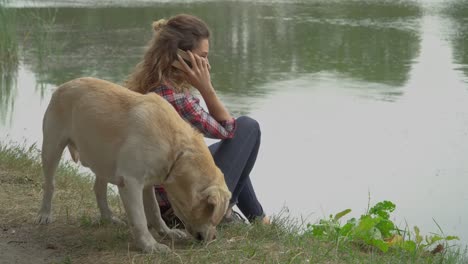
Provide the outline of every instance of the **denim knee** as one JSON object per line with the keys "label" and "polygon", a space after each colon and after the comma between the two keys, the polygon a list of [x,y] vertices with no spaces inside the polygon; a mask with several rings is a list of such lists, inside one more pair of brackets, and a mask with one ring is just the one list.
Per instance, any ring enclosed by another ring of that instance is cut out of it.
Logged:
{"label": "denim knee", "polygon": [[236,119],[237,127],[237,129],[252,129],[259,132],[260,134],[260,126],[258,122],[254,119],[250,117],[246,116],[241,116]]}

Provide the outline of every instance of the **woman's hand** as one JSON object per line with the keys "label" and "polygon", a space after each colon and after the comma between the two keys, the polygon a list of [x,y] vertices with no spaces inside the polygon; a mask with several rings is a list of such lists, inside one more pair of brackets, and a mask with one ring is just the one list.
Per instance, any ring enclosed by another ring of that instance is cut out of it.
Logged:
{"label": "woman's hand", "polygon": [[189,67],[180,55],[178,55],[178,60],[183,67],[185,72],[187,76],[187,81],[195,88],[199,91],[203,98],[207,106],[209,113],[218,121],[224,121],[232,119],[231,115],[229,113],[217,96],[213,87],[211,83],[210,70],[210,66],[208,60],[197,55],[192,53],[191,51],[186,51],[190,57],[192,68]]}
{"label": "woman's hand", "polygon": [[192,86],[198,90],[203,97],[209,93],[214,93],[214,90],[211,83],[210,68],[211,68],[207,59],[201,57],[196,54],[192,53],[191,51],[187,51],[188,56],[189,55],[192,66],[191,69],[179,54],[177,55],[180,63],[184,68],[187,76],[187,80]]}

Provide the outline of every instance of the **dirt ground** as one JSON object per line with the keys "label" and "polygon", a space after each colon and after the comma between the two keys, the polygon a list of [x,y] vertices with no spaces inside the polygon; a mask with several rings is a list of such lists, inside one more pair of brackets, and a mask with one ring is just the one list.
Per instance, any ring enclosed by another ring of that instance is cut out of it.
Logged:
{"label": "dirt ground", "polygon": [[45,263],[57,263],[64,262],[64,257],[54,244],[34,240],[30,235],[31,231],[30,228],[18,226],[20,227],[2,227],[2,230],[0,234],[0,264],[23,263],[36,263],[40,264]]}
{"label": "dirt ground", "polygon": [[[54,201],[55,208],[53,208],[55,221],[48,225],[36,225],[34,221],[41,202],[42,196],[39,180],[34,175],[20,176],[19,172],[4,170],[0,167],[0,264],[22,263],[26,264],[33,263],[37,264],[48,263],[89,263],[88,255],[92,255],[93,259],[101,259],[100,263],[108,263],[100,254],[118,251],[121,257],[127,255],[129,240],[127,227],[104,226],[93,225],[92,218],[82,220],[78,215],[88,211],[90,216],[97,216],[94,207],[86,201],[76,201],[80,198],[72,196],[80,192],[68,193],[64,190],[56,190]],[[82,204],[81,208],[69,201],[75,201]]]}
{"label": "dirt ground", "polygon": [[48,227],[34,225],[34,211],[36,211],[39,205],[40,197],[37,191],[37,186],[34,186],[34,181],[25,180],[17,177],[17,174],[11,171],[0,170],[0,264],[7,263],[63,263],[66,254],[60,250],[60,247],[54,244],[54,238]]}
{"label": "dirt ground", "polygon": [[[134,247],[133,240],[127,225],[104,224],[97,222],[98,212],[91,184],[85,184],[70,180],[63,180],[57,184],[53,204],[53,213],[54,221],[47,225],[36,225],[35,220],[42,198],[41,179],[36,175],[2,168],[0,163],[0,264],[4,264],[81,263],[167,263],[167,259],[157,255],[144,255]],[[174,244],[167,239],[159,238],[156,233],[152,230],[154,237],[160,242],[174,248],[190,248],[191,240],[178,241]],[[119,208],[114,206],[113,210],[116,216],[124,220],[125,216]]]}

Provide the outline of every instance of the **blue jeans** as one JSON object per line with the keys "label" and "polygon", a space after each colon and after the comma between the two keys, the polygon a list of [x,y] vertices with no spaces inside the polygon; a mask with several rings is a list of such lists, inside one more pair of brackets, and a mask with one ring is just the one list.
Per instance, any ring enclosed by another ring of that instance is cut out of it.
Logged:
{"label": "blue jeans", "polygon": [[232,197],[230,201],[231,206],[236,204],[250,222],[257,218],[263,218],[265,215],[262,207],[257,198],[250,179],[250,173],[255,163],[260,145],[261,137],[261,133],[259,125],[257,121],[249,117],[242,116],[236,119],[236,130],[233,138],[223,140],[209,146],[209,148],[216,164],[224,174],[225,179],[227,186],[232,193]]}

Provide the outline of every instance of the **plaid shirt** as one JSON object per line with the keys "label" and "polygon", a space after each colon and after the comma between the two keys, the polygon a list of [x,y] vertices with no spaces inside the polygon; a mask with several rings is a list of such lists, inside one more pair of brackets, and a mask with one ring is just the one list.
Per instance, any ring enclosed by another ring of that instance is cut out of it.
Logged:
{"label": "plaid shirt", "polygon": [[171,206],[167,196],[167,194],[164,189],[161,185],[155,185],[155,191],[156,199],[160,208],[161,212],[161,214],[164,214],[167,210],[171,208]]}
{"label": "plaid shirt", "polygon": [[[211,115],[202,108],[199,103],[201,101],[188,92],[186,93],[175,93],[173,88],[168,85],[161,85],[149,91],[156,93],[168,101],[176,110],[182,118],[202,133],[207,137],[217,139],[225,139],[232,138],[234,135],[236,124],[235,119],[219,122],[214,119]],[[170,209],[170,204],[163,186],[155,186],[156,199],[157,199],[162,214],[163,214]]]}
{"label": "plaid shirt", "polygon": [[225,139],[232,138],[234,134],[236,126],[236,123],[234,117],[230,120],[218,122],[207,112],[200,106],[200,100],[188,92],[184,93],[175,93],[173,88],[167,85],[162,85],[151,90],[164,98],[176,109],[180,116],[199,131],[204,134],[205,137],[217,139]]}

